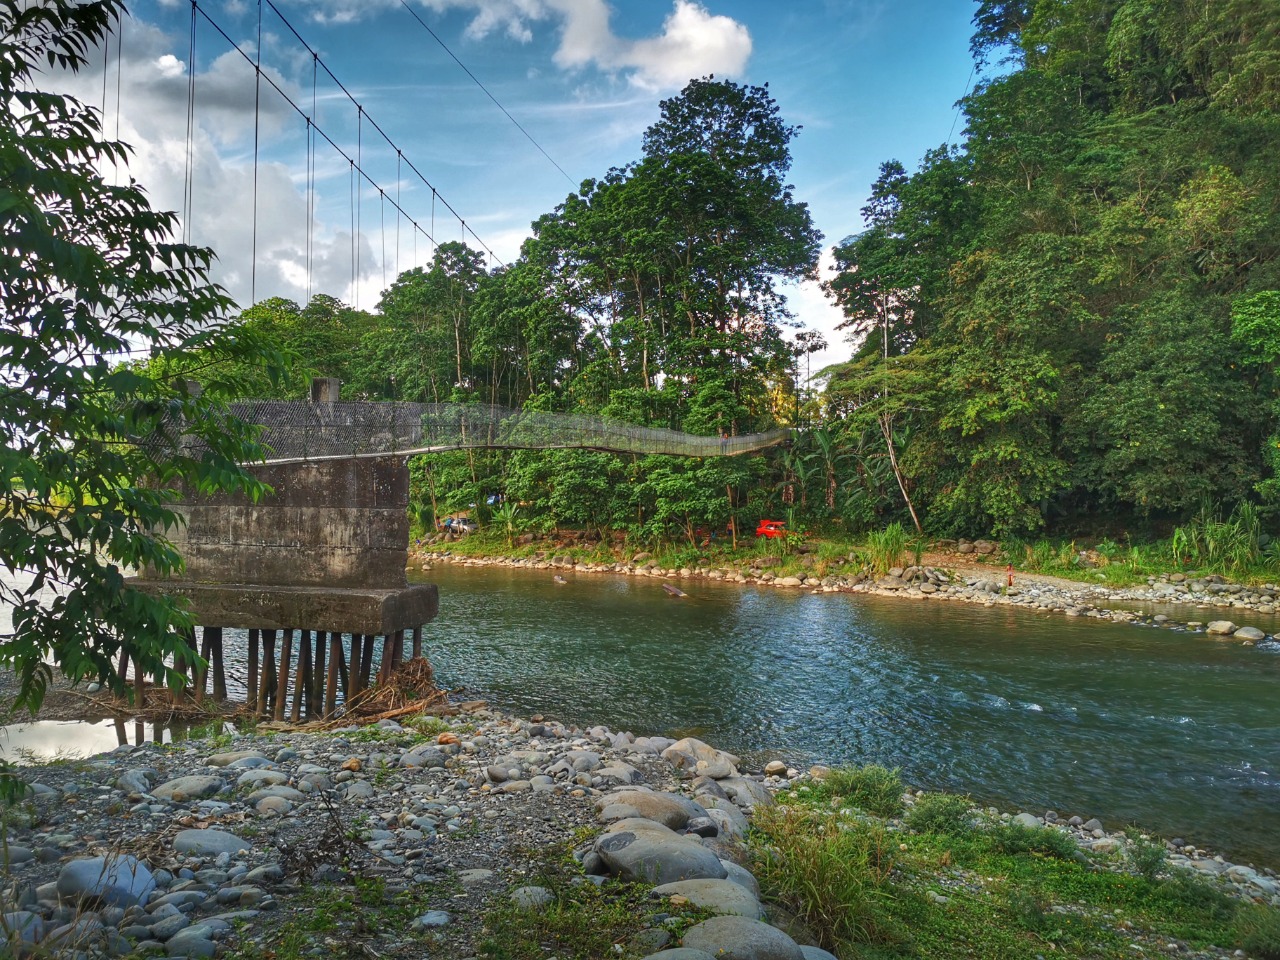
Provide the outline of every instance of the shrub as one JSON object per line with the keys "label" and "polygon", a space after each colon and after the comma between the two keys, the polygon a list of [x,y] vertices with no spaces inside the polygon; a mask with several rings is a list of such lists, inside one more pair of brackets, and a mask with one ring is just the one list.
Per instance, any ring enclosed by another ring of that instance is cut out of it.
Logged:
{"label": "shrub", "polygon": [[1081,854],[1071,834],[1052,828],[1040,827],[1029,827],[1019,823],[1010,822],[994,828],[990,833],[994,846],[999,852],[1012,855],[1028,853],[1039,854],[1065,860],[1077,859]]}
{"label": "shrub", "polygon": [[783,904],[821,941],[821,946],[838,953],[854,944],[885,944],[899,942],[903,935],[891,915],[891,902],[896,895],[888,881],[894,864],[883,828],[860,823],[848,828],[836,827],[834,818],[801,808],[782,806],[757,809],[753,817],[753,867],[766,896]]}
{"label": "shrub", "polygon": [[1268,906],[1256,905],[1249,905],[1240,910],[1235,918],[1234,929],[1240,945],[1249,955],[1257,957],[1261,960],[1280,960],[1280,910]]}
{"label": "shrub", "polygon": [[917,799],[915,805],[906,813],[905,822],[908,827],[920,833],[931,833],[955,836],[965,833],[972,828],[971,813],[972,802],[968,796],[942,793],[926,793]]}
{"label": "shrub", "polygon": [[1129,835],[1131,843],[1127,851],[1127,857],[1134,870],[1148,882],[1155,882],[1165,866],[1167,859],[1167,852],[1163,845],[1143,838],[1139,834],[1134,833]]}
{"label": "shrub", "polygon": [[897,768],[889,769],[880,765],[872,764],[858,768],[839,768],[832,770],[823,783],[824,792],[830,796],[840,798],[850,805],[871,814],[887,818],[900,815],[904,807],[902,796],[904,788]]}
{"label": "shrub", "polygon": [[899,565],[903,554],[907,546],[907,537],[906,532],[899,522],[895,521],[879,532],[868,533],[866,550],[874,571],[879,574],[884,574],[894,567]]}

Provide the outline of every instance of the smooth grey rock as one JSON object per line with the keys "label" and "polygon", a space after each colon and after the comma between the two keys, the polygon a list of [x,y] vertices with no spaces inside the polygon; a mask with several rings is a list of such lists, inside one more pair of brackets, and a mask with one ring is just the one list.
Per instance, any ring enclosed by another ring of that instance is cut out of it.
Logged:
{"label": "smooth grey rock", "polygon": [[1233,634],[1233,638],[1237,639],[1257,642],[1266,639],[1266,633],[1258,628],[1249,626],[1238,628]]}
{"label": "smooth grey rock", "polygon": [[764,912],[759,900],[742,886],[730,879],[696,879],[672,882],[655,887],[652,893],[667,897],[678,896],[683,897],[698,907],[702,907],[720,914],[762,919]]}
{"label": "smooth grey rock", "polygon": [[723,879],[728,874],[715,854],[695,839],[680,835],[652,821],[629,819],[615,825],[616,829],[599,838],[593,849],[603,860],[610,872],[630,880],[643,880],[657,884],[671,883],[679,880],[704,878]]}
{"label": "smooth grey rock", "polygon": [[44,936],[44,922],[39,914],[24,910],[8,912],[3,915],[3,931],[7,934],[9,943],[19,942],[30,944],[38,943]]}
{"label": "smooth grey rock", "polygon": [[691,818],[708,816],[707,810],[699,803],[681,795],[643,790],[624,790],[608,794],[596,801],[600,819],[606,822],[637,817],[654,821],[673,830],[683,829]]}
{"label": "smooth grey rock", "polygon": [[201,799],[213,796],[225,788],[225,783],[221,778],[214,776],[193,775],[182,777],[166,782],[151,791],[151,795],[159,799],[178,802]]}
{"label": "smooth grey rock", "polygon": [[116,786],[126,794],[146,794],[150,788],[150,777],[148,771],[142,770],[129,770],[121,774],[116,781]]}
{"label": "smooth grey rock", "polygon": [[240,760],[248,758],[268,759],[264,754],[256,750],[243,750],[216,754],[209,757],[206,762],[209,766],[220,767],[226,767]]}
{"label": "smooth grey rock", "polygon": [[1231,621],[1220,620],[1209,622],[1206,629],[1207,633],[1213,635],[1233,635],[1239,627]]}
{"label": "smooth grey rock", "polygon": [[800,947],[782,931],[758,920],[735,916],[713,917],[690,928],[683,937],[682,945],[707,952],[720,960],[804,960]]}
{"label": "smooth grey rock", "polygon": [[155,879],[148,867],[131,855],[85,858],[69,862],[61,870],[56,885],[57,895],[65,900],[96,899],[107,905],[129,907],[143,902],[156,887]]}
{"label": "smooth grey rock", "polygon": [[151,926],[151,937],[163,942],[168,940],[184,929],[190,926],[190,920],[182,913],[164,918]]}
{"label": "smooth grey rock", "polygon": [[1013,817],[1011,822],[1033,829],[1040,829],[1043,825],[1039,818],[1029,813],[1023,812]]}
{"label": "smooth grey rock", "polygon": [[648,956],[642,960],[717,960],[713,955],[703,950],[683,947],[659,951]]}
{"label": "smooth grey rock", "polygon": [[452,918],[446,911],[434,910],[425,913],[416,918],[411,925],[411,929],[416,932],[426,929],[440,928],[448,925]]}
{"label": "smooth grey rock", "polygon": [[272,786],[286,784],[289,777],[281,771],[272,769],[251,769],[242,774],[236,781],[237,787],[252,787],[256,789],[265,786]]}
{"label": "smooth grey rock", "polygon": [[178,852],[200,855],[217,855],[221,853],[235,854],[252,848],[249,843],[236,835],[223,831],[212,829],[189,829],[178,832],[174,840],[174,847]]}
{"label": "smooth grey rock", "polygon": [[754,898],[759,899],[760,892],[758,882],[750,871],[738,864],[730,860],[721,859],[722,866],[727,870],[727,880],[737,883],[749,892]]}
{"label": "smooth grey rock", "polygon": [[211,938],[212,928],[205,924],[198,924],[180,931],[165,943],[166,954],[171,957],[181,957],[210,958],[215,955],[217,947]]}
{"label": "smooth grey rock", "polygon": [[550,890],[541,886],[526,886],[515,889],[511,894],[511,901],[517,909],[527,912],[541,912],[554,902],[555,898]]}
{"label": "smooth grey rock", "polygon": [[[706,775],[718,780],[723,776],[731,776],[737,773],[737,765],[741,762],[738,756],[717,749],[695,738],[684,738],[662,751],[662,756],[686,776],[690,777]],[[703,764],[703,769],[699,770],[699,764]]]}
{"label": "smooth grey rock", "polygon": [[800,945],[800,949],[804,960],[839,960],[836,956],[817,946]]}

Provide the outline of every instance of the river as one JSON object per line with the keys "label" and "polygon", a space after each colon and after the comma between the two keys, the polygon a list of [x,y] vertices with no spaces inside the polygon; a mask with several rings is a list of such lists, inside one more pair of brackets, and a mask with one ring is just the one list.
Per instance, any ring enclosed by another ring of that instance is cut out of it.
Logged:
{"label": "river", "polygon": [[656,579],[567,574],[570,584],[556,585],[549,572],[440,565],[425,575],[441,587],[441,615],[427,630],[429,652],[442,684],[464,687],[506,709],[642,733],[692,735],[759,760],[778,756],[797,766],[875,762],[900,767],[906,781],[921,787],[962,791],[1005,808],[1099,817],[1110,829],[1133,824],[1201,844],[1238,858],[1280,865],[1280,655],[1273,644],[1255,648],[1183,632],[1143,628],[1000,607],[731,586],[708,582],[682,583],[690,597],[668,598]]}
{"label": "river", "polygon": [[[1280,644],[1247,647],[1194,634],[1007,608],[684,581],[688,598],[668,598],[657,579],[567,573],[568,585],[556,585],[547,571],[441,565],[421,576],[440,585],[440,615],[426,630],[427,649],[441,683],[515,712],[645,734],[692,735],[760,762],[777,756],[795,766],[876,763],[900,767],[907,782],[922,788],[961,791],[1006,809],[1098,816],[1108,828],[1136,825],[1215,849],[1234,859],[1280,866]],[[0,750],[110,749],[121,738],[109,722],[93,728],[45,723],[9,729]],[[232,697],[244,696],[243,631],[227,631],[228,681]]]}

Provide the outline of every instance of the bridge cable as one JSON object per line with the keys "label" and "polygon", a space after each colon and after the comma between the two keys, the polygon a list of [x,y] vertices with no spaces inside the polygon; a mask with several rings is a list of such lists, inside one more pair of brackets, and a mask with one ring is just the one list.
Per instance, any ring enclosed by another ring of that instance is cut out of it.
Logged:
{"label": "bridge cable", "polygon": [[[317,123],[313,123],[314,133],[324,140],[337,155],[349,162],[352,199],[352,264],[354,270],[357,247],[357,237],[354,195],[357,179],[361,178],[375,188],[380,189],[379,185],[365,169]],[[432,190],[432,228],[430,233],[402,207],[397,208],[413,226],[415,231],[421,233],[437,247],[438,243],[434,234],[435,204],[437,199],[461,223],[466,223],[455,209],[409,158],[405,157],[403,162],[421,182]],[[237,53],[252,67],[254,62],[197,0],[192,0],[192,34],[190,44],[194,61],[195,35],[196,12],[224,39],[233,52]],[[359,107],[355,99],[320,56],[306,42],[270,0],[265,1],[313,57],[313,66],[323,69],[349,100]],[[301,118],[307,119],[307,113],[269,73],[259,73],[273,89]],[[189,80],[188,113],[188,143],[192,140],[194,133],[194,75]],[[501,265],[506,265],[472,229],[466,228],[471,237]],[[393,149],[399,149],[371,116],[363,116]],[[191,162],[189,161],[188,186],[185,199],[188,215],[193,204],[193,188],[190,175]],[[353,273],[353,289],[356,279]]]}
{"label": "bridge cable", "polygon": [[[356,246],[355,284],[353,288],[354,304],[356,310],[359,310],[359,292],[358,283],[360,279],[362,249],[357,239]],[[356,162],[357,168],[362,166],[362,156],[363,106],[357,103],[357,117],[358,121]],[[363,191],[357,182],[356,197],[356,237],[362,230],[362,197]]]}
{"label": "bridge cable", "polygon": [[[320,65],[335,84],[353,105],[359,106],[354,96],[306,41],[288,19],[281,12],[272,0],[264,0],[267,4],[303,47],[317,57]],[[375,120],[365,112],[365,118],[392,149],[400,149],[397,145]],[[404,163],[428,188],[436,189],[412,161],[406,158]],[[498,260],[500,264],[505,265],[474,231],[468,230],[473,239]],[[224,37],[233,48],[237,46],[224,31],[202,10],[202,14]],[[439,200],[455,219],[462,220],[461,216],[441,194]],[[297,109],[290,98],[268,78],[268,82],[273,84],[282,97]],[[377,183],[362,170],[361,172],[373,187],[378,187]],[[337,146],[330,140],[331,145]]]}
{"label": "bridge cable", "polygon": [[259,148],[260,144],[260,102],[262,35],[262,2],[258,0],[257,9],[257,40],[255,70],[254,133],[252,229],[251,272],[251,290],[250,305],[256,304],[256,276],[257,254],[258,213]]}
{"label": "bridge cable", "polygon": [[[119,143],[120,137],[121,91],[122,86],[123,56],[122,52],[123,46],[124,23],[123,18],[117,18],[117,30],[116,34],[117,42],[117,95],[115,117],[115,141]],[[116,177],[118,183],[118,159],[115,164],[117,170]]]}
{"label": "bridge cable", "polygon": [[[104,141],[106,136],[106,105],[110,46],[109,37],[104,38],[103,47],[104,54],[103,61],[102,94],[100,116],[100,133]],[[101,166],[99,170],[100,177],[105,180],[105,168],[106,162],[104,153],[101,157]]]}
{"label": "bridge cable", "polygon": [[400,205],[401,169],[402,152],[397,149],[396,205],[397,212],[396,219],[395,242],[395,271],[397,278],[400,273],[400,217],[399,213]]}
{"label": "bridge cable", "polygon": [[183,221],[183,243],[190,243],[194,236],[192,220],[193,214],[193,146],[195,115],[195,99],[196,69],[195,58],[196,52],[197,22],[196,15],[198,7],[196,0],[191,0],[192,7],[189,37],[186,148],[184,172]]}
{"label": "bridge cable", "polygon": [[561,174],[576,190],[579,185],[506,108],[444,42],[405,0],[401,0],[401,4],[481,90],[533,145]]}
{"label": "bridge cable", "polygon": [[316,210],[316,192],[315,188],[316,168],[315,130],[313,126],[317,107],[317,68],[316,59],[313,54],[312,101],[311,114],[307,117],[308,149],[308,193],[307,216],[307,280],[308,302],[313,298],[314,228]]}

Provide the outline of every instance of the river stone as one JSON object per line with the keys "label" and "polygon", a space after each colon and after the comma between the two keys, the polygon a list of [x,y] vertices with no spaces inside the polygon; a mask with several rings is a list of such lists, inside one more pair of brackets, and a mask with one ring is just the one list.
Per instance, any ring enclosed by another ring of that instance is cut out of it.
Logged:
{"label": "river stone", "polygon": [[187,928],[174,935],[165,945],[166,954],[171,957],[212,958],[216,952],[216,945],[211,938],[213,929],[210,925],[202,923]]}
{"label": "river stone", "polygon": [[728,874],[715,854],[695,839],[679,835],[657,823],[635,819],[621,822],[631,828],[605,834],[596,841],[594,848],[611,873],[629,880],[642,880],[657,884],[700,878],[723,879]]}
{"label": "river stone", "polygon": [[625,790],[603,796],[596,804],[600,819],[606,822],[637,817],[654,821],[674,830],[683,829],[691,818],[708,816],[708,812],[701,804],[681,795],[643,790]]}
{"label": "river stone", "polygon": [[130,854],[106,857],[94,857],[70,861],[62,868],[56,883],[57,894],[63,899],[74,900],[82,898],[97,899],[110,906],[130,907],[142,903],[156,887],[156,882],[149,868]]}
{"label": "river stone", "polygon": [[1207,633],[1213,635],[1233,635],[1239,627],[1231,621],[1220,620],[1210,622],[1206,629]]}
{"label": "river stone", "polygon": [[727,880],[737,883],[749,892],[753,898],[759,899],[760,892],[758,882],[750,871],[733,861],[722,859],[721,862],[727,872]]}
{"label": "river stone", "polygon": [[763,909],[758,900],[739,884],[729,879],[694,879],[664,884],[653,889],[654,894],[667,897],[678,896],[683,897],[695,905],[723,915],[733,915],[759,919],[763,918]]}
{"label": "river stone", "polygon": [[719,781],[731,800],[739,806],[749,810],[758,805],[763,806],[771,806],[776,802],[772,793],[760,782],[744,777],[734,777]]}
{"label": "river stone", "polygon": [[709,919],[690,928],[682,939],[682,946],[702,950],[721,960],[803,960],[803,954],[794,940],[778,929],[758,920],[735,916],[722,916]]}
{"label": "river stone", "polygon": [[116,785],[120,790],[127,794],[146,794],[150,788],[150,775],[147,770],[127,770],[117,778]]}
{"label": "river stone", "polygon": [[246,841],[235,835],[227,832],[213,829],[189,829],[178,832],[174,840],[174,847],[178,852],[200,855],[216,855],[224,852],[232,855],[250,849],[251,845]]}
{"label": "river stone", "polygon": [[1234,632],[1233,637],[1237,639],[1249,641],[1263,641],[1266,637],[1265,632],[1255,627],[1246,626],[1240,628]]}
{"label": "river stone", "polygon": [[266,798],[273,797],[295,802],[306,800],[305,794],[287,785],[276,784],[264,787],[253,792],[247,799],[248,803],[255,804]]}
{"label": "river stone", "polygon": [[709,775],[697,770],[699,763],[705,763],[707,770],[719,770],[733,768],[723,776],[731,776],[736,774],[736,766],[741,762],[739,757],[717,749],[695,738],[684,738],[662,751],[662,756],[687,776]]}
{"label": "river stone", "polygon": [[240,760],[251,758],[257,758],[263,760],[269,760],[259,751],[253,750],[240,751],[216,754],[209,757],[206,762],[209,766],[220,767],[226,767]]}
{"label": "river stone", "polygon": [[221,777],[194,775],[181,777],[167,782],[155,788],[152,793],[156,798],[178,802],[205,798],[213,796],[222,790],[225,784]]}
{"label": "river stone", "polygon": [[1043,826],[1039,818],[1030,813],[1022,812],[1012,818],[1012,822],[1019,825],[1033,829],[1038,829]]}
{"label": "river stone", "polygon": [[28,944],[38,943],[42,939],[44,932],[44,923],[40,915],[29,911],[21,910],[3,914],[4,931],[7,935],[8,943],[12,945],[15,941]]}
{"label": "river stone", "polygon": [[163,918],[151,926],[150,936],[163,942],[168,940],[191,925],[186,915],[180,913]]}
{"label": "river stone", "polygon": [[803,956],[804,960],[839,960],[836,956],[817,946],[801,945],[800,949]]}
{"label": "river stone", "polygon": [[284,816],[292,812],[293,804],[288,800],[282,797],[272,796],[265,796],[255,804],[255,808],[260,814],[269,815]]}
{"label": "river stone", "polygon": [[703,950],[683,947],[659,951],[647,956],[642,960],[717,960],[713,955]]}
{"label": "river stone", "polygon": [[510,899],[517,910],[530,913],[541,913],[555,901],[554,894],[547,888],[540,886],[524,886],[513,891]]}
{"label": "river stone", "polygon": [[279,770],[253,769],[247,771],[238,778],[236,786],[243,787],[249,786],[256,789],[262,786],[273,786],[287,783],[289,777]]}

